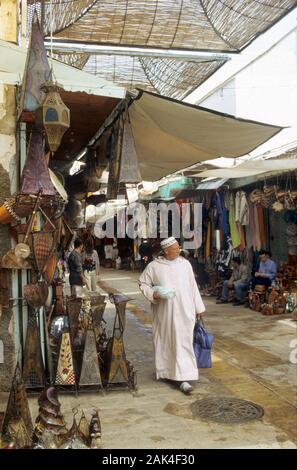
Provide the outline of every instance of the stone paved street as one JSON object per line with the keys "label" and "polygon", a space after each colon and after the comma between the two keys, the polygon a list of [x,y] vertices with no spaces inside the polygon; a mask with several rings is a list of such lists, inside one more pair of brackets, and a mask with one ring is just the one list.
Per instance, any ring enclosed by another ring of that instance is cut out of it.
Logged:
{"label": "stone paved street", "polygon": [[[186,396],[166,382],[155,381],[152,343],[150,306],[138,291],[137,280],[139,273],[109,270],[102,270],[100,285],[102,292],[114,290],[122,292],[134,298],[128,303],[125,342],[127,358],[133,363],[138,373],[138,392],[133,394],[124,388],[106,393],[80,392],[77,398],[69,393],[60,393],[62,409],[69,423],[72,419],[71,409],[77,406],[89,417],[94,407],[99,407],[102,424],[102,445],[105,449],[120,448],[132,449],[141,448],[153,449],[170,448],[297,448],[296,365],[289,363],[290,343],[296,336],[296,323],[291,320],[289,315],[266,317],[241,307],[215,304],[214,298],[204,298],[206,309],[205,321],[207,328],[215,334],[212,369],[200,370],[200,379],[192,396]],[[264,415],[262,419],[242,424],[221,424],[192,417],[190,406],[195,401],[207,397],[221,397],[225,396],[249,400],[263,407]],[[105,314],[108,329],[111,334],[114,315],[113,305],[108,302]],[[37,414],[37,397],[30,397],[30,404],[33,420]],[[1,406],[3,410],[6,397],[3,393]]]}

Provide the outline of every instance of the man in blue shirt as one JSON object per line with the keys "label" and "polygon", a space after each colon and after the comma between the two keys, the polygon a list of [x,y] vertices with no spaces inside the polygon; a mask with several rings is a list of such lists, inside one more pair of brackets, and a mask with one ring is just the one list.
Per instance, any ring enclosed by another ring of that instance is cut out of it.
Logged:
{"label": "man in blue shirt", "polygon": [[260,263],[258,271],[254,275],[252,281],[252,286],[254,290],[255,285],[259,285],[259,284],[263,285],[270,286],[272,282],[275,278],[277,273],[277,267],[275,262],[271,258],[271,252],[262,249],[259,253],[260,259]]}

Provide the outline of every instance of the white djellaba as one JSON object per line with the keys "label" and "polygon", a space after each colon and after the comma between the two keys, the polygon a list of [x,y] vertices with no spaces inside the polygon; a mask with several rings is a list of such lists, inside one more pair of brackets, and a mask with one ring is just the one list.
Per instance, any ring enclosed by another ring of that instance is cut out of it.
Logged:
{"label": "white djellaba", "polygon": [[[193,335],[196,313],[202,313],[205,309],[195,279],[191,264],[184,258],[178,257],[173,260],[169,260],[164,257],[159,257],[149,264],[139,278],[139,287],[145,297],[151,302],[153,314],[153,321],[152,326],[157,380],[161,378],[184,382],[198,379],[198,371],[193,346]],[[154,299],[154,286],[163,286],[175,290],[175,297],[167,299]]]}

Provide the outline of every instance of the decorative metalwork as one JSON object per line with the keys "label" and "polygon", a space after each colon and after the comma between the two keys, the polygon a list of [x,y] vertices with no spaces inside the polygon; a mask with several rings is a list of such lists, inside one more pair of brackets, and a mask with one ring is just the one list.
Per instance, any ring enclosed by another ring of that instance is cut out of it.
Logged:
{"label": "decorative metalwork", "polygon": [[21,417],[25,425],[28,435],[31,436],[33,431],[33,426],[31,418],[29,406],[24,382],[21,371],[20,367],[17,363],[15,370],[7,406],[2,425],[2,435],[4,436],[9,433],[8,427],[11,420],[15,419],[19,419]]}
{"label": "decorative metalwork", "polygon": [[87,448],[87,441],[89,441],[89,435],[86,439],[84,434],[81,431],[76,421],[76,413],[77,415],[79,409],[75,408],[72,410],[73,414],[73,423],[71,428],[65,436],[64,443],[60,448],[63,449],[82,449]]}
{"label": "decorative metalwork", "polygon": [[42,448],[58,448],[64,440],[68,434],[68,429],[67,431],[65,420],[60,410],[61,406],[60,402],[58,400],[57,392],[54,387],[47,387],[42,392],[38,399],[39,407],[39,413],[36,419],[35,423],[33,441],[39,443]]}
{"label": "decorative metalwork", "polygon": [[82,366],[79,383],[80,386],[91,385],[102,386],[101,374],[100,373],[99,364],[96,345],[95,334],[93,330],[88,330],[86,336],[83,358]]}
{"label": "decorative metalwork", "polygon": [[35,388],[44,387],[46,383],[46,379],[45,374],[44,367],[41,350],[39,330],[37,322],[37,313],[31,311],[29,314],[24,354],[23,377],[25,383],[27,388]]}
{"label": "decorative metalwork", "polygon": [[67,297],[67,312],[69,319],[70,332],[71,336],[71,341],[74,346],[74,350],[77,341],[77,337],[79,332],[79,315],[81,310],[82,304],[82,300],[81,298],[73,297]]}
{"label": "decorative metalwork", "polygon": [[83,437],[86,445],[88,445],[90,440],[89,429],[89,424],[83,411],[82,412],[81,417],[79,422],[78,427],[80,433]]}
{"label": "decorative metalwork", "polygon": [[55,239],[55,231],[39,231],[32,233],[32,241],[34,257],[37,268],[40,273],[43,272],[47,262],[54,251],[56,246]]}
{"label": "decorative metalwork", "polygon": [[76,385],[75,375],[70,337],[69,331],[65,331],[62,335],[59,356],[57,369],[55,381],[55,384],[60,385]]}
{"label": "decorative metalwork", "polygon": [[8,430],[10,438],[14,444],[14,447],[18,449],[29,448],[31,448],[32,443],[32,439],[30,435],[29,436],[28,431],[22,417],[18,417],[20,418],[15,418],[10,421],[8,425]]}
{"label": "decorative metalwork", "polygon": [[64,89],[52,82],[46,82],[40,87],[45,93],[45,97],[41,107],[37,113],[37,118],[44,127],[46,132],[48,145],[52,153],[56,152],[60,145],[63,136],[70,126],[70,112],[69,110],[61,98],[60,93]]}
{"label": "decorative metalwork", "polygon": [[209,398],[196,401],[191,405],[191,409],[193,416],[218,422],[227,423],[239,423],[257,419],[260,419],[264,414],[263,408],[258,405],[248,401],[231,397],[224,397],[220,398]]}
{"label": "decorative metalwork", "polygon": [[101,424],[98,410],[95,410],[93,414],[92,415],[89,428],[89,433],[91,441],[91,448],[99,448],[102,434],[101,429]]}
{"label": "decorative metalwork", "polygon": [[102,336],[106,337],[105,336],[105,329],[103,324],[104,322],[103,317],[106,305],[105,298],[106,297],[101,296],[96,299],[91,297],[91,313],[93,322],[93,326],[96,340],[97,348],[98,352],[100,352],[100,345],[102,341]]}
{"label": "decorative metalwork", "polygon": [[28,55],[25,73],[24,72],[23,99],[23,107],[25,111],[35,111],[41,104],[45,96],[44,92],[41,88],[41,86],[46,80],[50,80],[52,75],[51,70],[44,45],[43,35],[40,26],[36,12],[34,11],[32,22],[30,43],[28,49]]}
{"label": "decorative metalwork", "polygon": [[115,318],[112,338],[110,340],[108,351],[108,363],[109,361],[107,379],[108,384],[124,382],[128,384],[128,369],[125,352],[123,339],[123,335],[125,327],[125,311],[126,305],[129,299],[127,296],[123,295],[111,294],[110,299],[114,302],[116,309],[116,314]]}
{"label": "decorative metalwork", "polygon": [[42,134],[39,130],[34,130],[31,134],[27,154],[27,156],[22,174],[22,178],[20,194],[38,194],[42,189],[42,196],[56,196],[56,191],[51,181],[47,164],[45,158],[44,140]]}
{"label": "decorative metalwork", "polygon": [[45,281],[41,281],[35,284],[29,284],[24,286],[24,297],[28,304],[30,306],[34,309],[37,309],[45,305],[48,295],[49,291],[47,283]]}
{"label": "decorative metalwork", "polygon": [[126,183],[138,183],[142,181],[139,168],[137,155],[129,116],[128,112],[125,113],[124,123],[123,138],[121,156],[120,169],[119,178],[119,182]]}

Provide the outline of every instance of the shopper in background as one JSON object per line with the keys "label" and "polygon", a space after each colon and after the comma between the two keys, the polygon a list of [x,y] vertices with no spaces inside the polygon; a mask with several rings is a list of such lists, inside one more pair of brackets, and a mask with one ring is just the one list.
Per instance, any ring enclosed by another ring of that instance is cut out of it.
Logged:
{"label": "shopper in background", "polygon": [[235,306],[242,305],[244,292],[248,289],[251,276],[249,267],[241,262],[240,257],[235,257],[232,261],[233,272],[230,278],[224,281],[221,296],[217,303],[219,304],[228,303],[229,289],[234,289],[235,293],[235,298],[233,304]]}
{"label": "shopper in background", "polygon": [[82,255],[84,247],[82,240],[78,238],[74,242],[74,248],[68,257],[69,279],[71,290],[71,294],[76,297],[82,296],[81,295],[83,285],[88,284],[84,276],[83,272]]}

